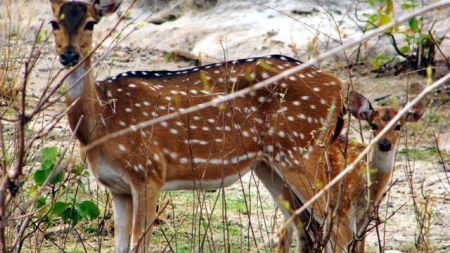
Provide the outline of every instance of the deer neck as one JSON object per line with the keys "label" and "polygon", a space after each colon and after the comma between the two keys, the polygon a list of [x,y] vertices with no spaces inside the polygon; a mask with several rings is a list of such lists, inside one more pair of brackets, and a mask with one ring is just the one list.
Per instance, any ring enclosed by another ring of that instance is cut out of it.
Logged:
{"label": "deer neck", "polygon": [[87,144],[93,140],[92,135],[97,117],[99,114],[99,105],[97,93],[95,86],[95,80],[91,70],[90,60],[88,59],[85,63],[81,65],[68,76],[66,80],[67,88],[67,92],[65,96],[66,104],[70,108],[67,113],[70,127],[79,141],[83,144]]}
{"label": "deer neck", "polygon": [[387,173],[391,173],[393,169],[395,161],[395,154],[396,156],[395,148],[393,148],[389,151],[385,152],[381,151],[376,147],[371,150],[371,151],[369,163],[369,168],[372,168],[377,170],[375,171],[386,174]]}
{"label": "deer neck", "polygon": [[82,96],[85,87],[89,86],[89,82],[90,84],[93,80],[92,72],[88,71],[89,64],[85,63],[84,63],[81,65],[73,71],[71,73],[67,78],[66,80],[67,88],[66,98],[69,103],[71,103],[77,99]]}
{"label": "deer neck", "polygon": [[381,200],[384,190],[390,179],[393,171],[395,161],[396,151],[395,144],[390,151],[386,152],[380,151],[377,146],[371,150],[369,157],[369,161],[368,165],[369,169],[374,172],[369,174],[370,176],[370,189],[371,195],[370,202],[377,203]]}

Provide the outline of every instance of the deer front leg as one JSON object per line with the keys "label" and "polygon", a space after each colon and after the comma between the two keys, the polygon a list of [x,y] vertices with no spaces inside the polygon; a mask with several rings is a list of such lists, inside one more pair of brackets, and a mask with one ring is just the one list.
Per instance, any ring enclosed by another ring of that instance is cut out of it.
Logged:
{"label": "deer front leg", "polygon": [[[266,164],[260,164],[259,166],[255,166],[254,172],[271,194],[276,204],[278,205],[286,219],[291,218],[290,210],[285,209],[284,201],[288,202],[291,208],[294,208],[298,206],[297,200],[295,199],[290,190],[286,185],[284,181],[270,165]],[[284,229],[281,234],[277,251],[280,253],[286,253],[290,251],[291,244],[293,235],[295,235],[297,239],[296,243],[296,252],[308,252],[306,245],[305,231],[298,226],[302,221],[302,217],[295,217],[286,229]]]}
{"label": "deer front leg", "polygon": [[156,217],[156,207],[160,191],[162,187],[161,184],[151,180],[149,180],[137,186],[132,190],[133,196],[133,223],[131,241],[131,252],[146,252],[148,247],[149,247],[151,235],[151,227]]}
{"label": "deer front leg", "polygon": [[131,195],[128,195],[112,193],[113,201],[114,216],[115,238],[115,245],[117,253],[127,253],[129,250],[129,246],[131,231],[133,214],[132,203],[132,199]]}

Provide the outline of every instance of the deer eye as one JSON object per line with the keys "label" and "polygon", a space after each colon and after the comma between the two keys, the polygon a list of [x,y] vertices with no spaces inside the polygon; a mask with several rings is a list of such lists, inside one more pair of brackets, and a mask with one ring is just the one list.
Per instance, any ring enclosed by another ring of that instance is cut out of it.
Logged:
{"label": "deer eye", "polygon": [[51,27],[52,25],[53,30],[58,30],[60,28],[57,22],[55,21],[50,21]]}
{"label": "deer eye", "polygon": [[401,125],[396,125],[395,128],[396,131],[399,131],[401,129]]}
{"label": "deer eye", "polygon": [[375,124],[370,124],[370,125],[373,131],[374,130],[378,130],[378,126]]}
{"label": "deer eye", "polygon": [[94,21],[90,21],[88,22],[87,22],[84,29],[87,30],[92,31],[96,23]]}

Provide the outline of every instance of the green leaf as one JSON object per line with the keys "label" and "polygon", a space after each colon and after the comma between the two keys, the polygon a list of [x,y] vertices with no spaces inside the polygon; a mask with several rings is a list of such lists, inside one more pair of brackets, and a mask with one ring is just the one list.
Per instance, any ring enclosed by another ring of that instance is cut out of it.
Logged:
{"label": "green leaf", "polygon": [[420,5],[414,0],[409,0],[405,1],[405,2],[401,4],[401,8],[406,9],[404,10],[411,9],[418,7]]}
{"label": "green leaf", "polygon": [[[53,167],[50,169],[40,169],[35,172],[33,176],[35,182],[38,186],[42,186],[43,184],[53,171]],[[64,173],[62,170],[61,172],[54,176],[49,182],[49,184],[54,185],[64,180]]]}
{"label": "green leaf", "polygon": [[67,86],[65,82],[61,85],[60,90],[60,91],[63,95],[64,94],[67,92]]}
{"label": "green leaf", "polygon": [[53,170],[54,162],[50,160],[44,160],[41,165],[41,170],[51,170],[49,171]]}
{"label": "green leaf", "polygon": [[381,26],[385,25],[391,22],[392,20],[392,19],[389,15],[383,14],[382,14],[379,16],[378,25]]}
{"label": "green leaf", "polygon": [[404,45],[406,46],[403,46],[399,49],[401,53],[402,52],[404,54],[408,54],[410,50],[410,47],[408,45]]}
{"label": "green leaf", "polygon": [[55,176],[51,179],[49,183],[52,185],[54,185],[58,183],[63,181],[64,177],[64,171],[59,172],[56,176]]}
{"label": "green leaf", "polygon": [[50,147],[47,147],[43,149],[43,160],[49,160],[55,162],[58,154],[58,152],[57,148],[54,146]]}
{"label": "green leaf", "polygon": [[60,216],[61,216],[64,211],[66,211],[66,209],[70,206],[66,203],[61,201],[56,201],[58,202],[55,202],[52,208],[52,213],[57,215]]}
{"label": "green leaf", "polygon": [[76,225],[82,218],[76,209],[71,207],[68,207],[62,212],[60,216],[64,221],[66,223],[71,222],[71,224]]}
{"label": "green leaf", "polygon": [[44,37],[43,31],[39,31],[36,38],[36,44],[40,44],[42,41]]}
{"label": "green leaf", "polygon": [[[46,169],[36,170],[36,172],[34,172],[33,177],[35,183],[40,186],[44,184],[45,180],[49,177],[53,170],[53,168],[49,169]],[[58,183],[62,181],[64,178],[64,171],[60,171],[56,176],[51,179],[49,183],[53,185]]]}
{"label": "green leaf", "polygon": [[35,182],[38,186],[42,186],[43,184],[46,180],[50,174],[51,172],[51,170],[44,170],[40,169],[35,172],[33,176]]}
{"label": "green leaf", "polygon": [[375,0],[368,0],[368,2],[372,8],[373,7],[375,6]]}
{"label": "green leaf", "polygon": [[372,65],[375,70],[379,69],[387,60],[387,58],[384,54],[380,54],[376,56],[371,62]]}
{"label": "green leaf", "polygon": [[375,28],[374,26],[377,21],[378,20],[380,15],[377,13],[373,14],[371,14],[368,18],[367,26],[371,29]]}
{"label": "green leaf", "polygon": [[83,171],[83,165],[81,163],[77,163],[75,166],[74,170],[72,171],[77,175],[82,175]]}
{"label": "green leaf", "polygon": [[427,84],[429,85],[431,84],[433,80],[432,81],[433,70],[432,66],[427,66],[426,70],[427,78]]}
{"label": "green leaf", "polygon": [[418,33],[419,31],[420,22],[419,21],[416,17],[414,17],[408,21],[408,25],[411,30],[415,33]]}
{"label": "green leaf", "polygon": [[386,3],[385,14],[389,15],[392,14],[394,8],[393,1],[391,0],[386,0]]}
{"label": "green leaf", "polygon": [[[43,149],[42,154],[42,159],[41,168],[35,172],[33,176],[34,178],[35,183],[40,186],[42,185],[52,172],[54,169],[58,154],[58,149],[54,146],[50,147],[47,147]],[[51,179],[49,183],[54,185],[55,184],[62,181],[64,178],[64,173],[62,170],[61,172],[57,174],[54,178]]]}
{"label": "green leaf", "polygon": [[35,207],[35,209],[39,209],[45,205],[46,203],[46,197],[42,196],[41,197],[40,196],[36,202]]}
{"label": "green leaf", "polygon": [[89,200],[87,200],[80,203],[79,203],[75,206],[81,216],[82,217],[86,219],[96,219],[100,214],[100,212],[98,206],[93,202]]}

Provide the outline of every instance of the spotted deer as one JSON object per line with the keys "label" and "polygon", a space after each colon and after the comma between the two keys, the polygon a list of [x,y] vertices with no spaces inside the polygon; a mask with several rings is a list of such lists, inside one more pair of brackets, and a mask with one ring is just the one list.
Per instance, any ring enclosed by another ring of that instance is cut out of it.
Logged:
{"label": "spotted deer", "polygon": [[[429,101],[425,98],[410,110],[405,117],[378,142],[370,152],[365,162],[361,162],[358,167],[346,176],[343,182],[343,196],[339,211],[335,218],[329,242],[324,245],[325,252],[364,252],[365,230],[369,224],[370,218],[375,208],[380,202],[387,186],[392,176],[397,148],[401,135],[401,128],[407,122],[416,122],[421,118]],[[353,140],[349,141],[346,137],[340,136],[337,141],[330,144],[326,151],[325,159],[319,161],[315,175],[306,173],[309,168],[300,169],[305,181],[302,189],[298,189],[301,201],[309,200],[320,187],[314,187],[328,182],[342,171],[346,165],[344,151],[347,146],[347,161],[351,162],[367,147]],[[391,106],[374,109],[368,99],[356,92],[350,92],[349,97],[349,112],[356,118],[367,122],[372,130],[372,135],[376,136],[391,120],[399,111]],[[331,196],[324,196],[317,204],[311,212],[315,214],[315,221],[302,219],[311,237],[308,247],[318,247],[318,241],[322,239],[324,231],[317,223],[322,223],[329,218],[338,198],[339,187],[337,185],[331,192]],[[282,240],[287,240],[288,233],[282,232]],[[289,248],[280,248],[279,252],[288,252]],[[293,207],[299,208],[299,205]]]}
{"label": "spotted deer", "polygon": [[[93,66],[90,54],[94,27],[103,16],[115,12],[120,2],[109,0],[89,2],[50,0],[54,16],[50,23],[53,28],[57,54],[63,66],[73,70],[67,79],[66,103],[70,108],[67,114],[69,124],[82,147],[110,134],[126,128],[134,129],[132,133],[110,139],[82,153],[86,159],[93,174],[112,194],[115,228],[116,252],[138,251],[143,253],[149,246],[150,234],[149,230],[156,216],[155,212],[159,193],[164,190],[210,190],[229,186],[250,170],[254,171],[280,205],[279,195],[287,195],[285,185],[296,195],[299,191],[299,168],[314,168],[326,146],[340,130],[339,117],[342,113],[341,82],[334,76],[315,68],[310,67],[248,94],[224,103],[140,129],[136,128],[136,124],[178,111],[251,86],[259,81],[265,80],[302,63],[286,56],[275,55],[224,62],[175,71],[129,71],[97,82],[90,70]],[[290,229],[297,231],[294,223]]]}

